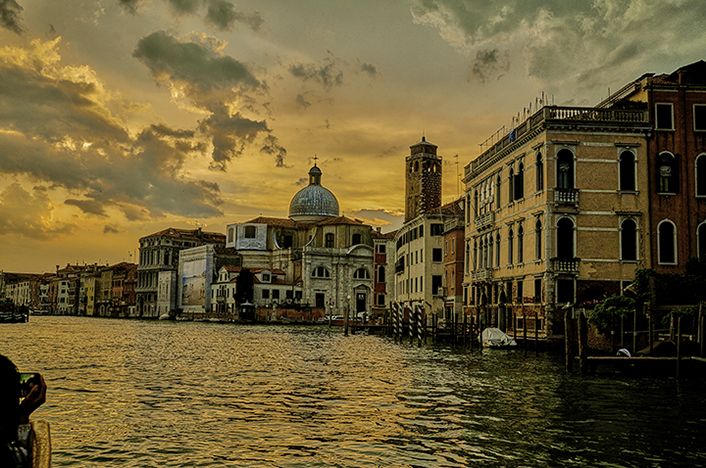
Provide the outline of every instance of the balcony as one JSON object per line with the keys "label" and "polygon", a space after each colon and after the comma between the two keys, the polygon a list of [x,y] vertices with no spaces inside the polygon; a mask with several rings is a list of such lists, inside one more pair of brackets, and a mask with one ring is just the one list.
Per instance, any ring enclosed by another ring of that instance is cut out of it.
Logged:
{"label": "balcony", "polygon": [[488,269],[482,268],[484,269],[477,269],[471,272],[471,282],[479,282],[488,281],[492,280],[493,276],[493,269]]}
{"label": "balcony", "polygon": [[565,189],[567,188],[554,188],[554,202],[557,204],[568,205],[572,205],[577,206],[579,199],[579,190],[575,188]]}
{"label": "balcony", "polygon": [[486,228],[492,226],[495,220],[494,212],[491,212],[476,216],[475,221],[475,225],[477,230],[481,230]]}
{"label": "balcony", "polygon": [[555,274],[578,274],[579,269],[580,259],[576,258],[551,258],[552,266]]}

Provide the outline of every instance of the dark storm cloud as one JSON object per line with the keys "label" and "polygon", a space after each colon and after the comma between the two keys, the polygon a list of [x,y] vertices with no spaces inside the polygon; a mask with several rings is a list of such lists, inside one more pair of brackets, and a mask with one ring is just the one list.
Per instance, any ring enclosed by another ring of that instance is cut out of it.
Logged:
{"label": "dark storm cloud", "polygon": [[472,74],[482,82],[486,81],[492,77],[501,76],[509,71],[510,67],[509,54],[500,52],[496,49],[490,50],[480,50],[477,52],[475,60],[472,65]]}
{"label": "dark storm cloud", "polygon": [[194,42],[182,42],[160,30],[140,40],[134,52],[134,56],[144,63],[158,83],[168,83],[183,90],[193,105],[210,113],[209,117],[201,120],[198,128],[201,133],[209,138],[212,146],[212,169],[225,171],[232,159],[241,155],[247,146],[251,144],[261,135],[266,136],[271,132],[265,120],[254,120],[246,117],[229,104],[238,99],[250,107],[254,96],[264,91],[265,87],[250,71],[246,65],[229,56],[220,54],[200,43]]}
{"label": "dark storm cloud", "polygon": [[169,3],[174,10],[179,13],[186,14],[192,14],[196,12],[201,4],[203,0],[168,0]]}
{"label": "dark storm cloud", "polygon": [[21,24],[21,20],[20,16],[23,9],[15,0],[0,0],[0,25],[5,28],[18,34],[22,34],[24,32],[24,28]]}
{"label": "dark storm cloud", "polygon": [[327,88],[334,86],[340,86],[343,82],[343,73],[333,54],[329,50],[329,55],[323,59],[320,63],[301,64],[301,63],[291,65],[289,70],[292,75],[305,81],[311,80],[320,84]]}
{"label": "dark storm cloud", "polygon": [[222,31],[232,30],[237,22],[248,25],[251,29],[257,31],[263,23],[263,19],[258,12],[255,12],[247,14],[236,10],[233,4],[225,0],[208,0],[207,6],[206,21],[212,24]]}
{"label": "dark storm cloud", "polygon": [[[185,176],[184,165],[187,158],[204,150],[192,130],[174,129],[162,124],[149,126],[136,137],[131,136],[120,121],[111,114],[102,102],[105,97],[97,84],[81,81],[80,75],[73,81],[56,77],[70,75],[41,62],[38,56],[28,68],[12,64],[14,49],[0,50],[0,159],[0,174],[22,176],[53,189],[62,188],[73,194],[64,202],[92,215],[105,216],[109,207],[120,209],[129,217],[139,217],[146,213],[152,216],[171,213],[192,217],[219,216],[220,193],[218,187]],[[32,207],[48,197],[44,194],[23,194],[16,190]]]}
{"label": "dark storm cloud", "polygon": [[158,31],[143,38],[139,41],[133,56],[147,66],[155,79],[160,80],[168,79],[181,81],[194,87],[196,91],[207,92],[213,89],[222,89],[232,86],[243,86],[247,88],[256,88],[261,85],[244,64],[228,56],[222,56],[200,44],[189,42],[183,43],[164,31]]}
{"label": "dark storm cloud", "polygon": [[[706,23],[706,2],[700,0],[598,0],[587,2],[571,2],[556,0],[508,0],[501,2],[484,2],[468,0],[414,0],[412,12],[415,22],[429,25],[438,29],[443,38],[460,51],[472,56],[481,51],[499,51],[498,62],[485,61],[477,56],[472,65],[474,76],[486,80],[504,75],[510,65],[509,58],[512,51],[520,54],[524,63],[520,65],[533,77],[542,83],[558,83],[575,94],[577,87],[601,86],[618,75],[644,72],[646,64],[662,61],[680,63],[703,54],[701,45],[706,37],[706,29],[698,26]],[[580,81],[588,76],[590,82]],[[672,31],[686,32],[672,35]]]}

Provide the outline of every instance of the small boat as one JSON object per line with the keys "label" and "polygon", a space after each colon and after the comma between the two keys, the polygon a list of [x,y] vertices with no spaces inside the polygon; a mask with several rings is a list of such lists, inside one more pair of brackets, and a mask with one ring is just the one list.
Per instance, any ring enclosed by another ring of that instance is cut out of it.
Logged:
{"label": "small boat", "polygon": [[497,328],[486,328],[479,337],[479,340],[484,347],[493,348],[504,348],[513,347],[517,345],[516,341],[510,336],[506,334]]}

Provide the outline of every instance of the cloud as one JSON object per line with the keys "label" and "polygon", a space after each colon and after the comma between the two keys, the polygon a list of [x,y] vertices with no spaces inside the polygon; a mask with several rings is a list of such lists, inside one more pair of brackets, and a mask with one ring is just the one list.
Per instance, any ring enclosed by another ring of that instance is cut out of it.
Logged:
{"label": "cloud", "polygon": [[118,234],[122,232],[119,227],[110,224],[106,224],[104,227],[103,232],[105,234]]}
{"label": "cloud", "polygon": [[367,63],[362,63],[360,66],[361,71],[366,73],[372,77],[375,77],[378,73],[376,68],[374,65]]}
{"label": "cloud", "polygon": [[34,239],[45,240],[59,235],[68,234],[76,230],[78,226],[74,223],[54,219],[53,215],[55,207],[49,197],[46,189],[41,187],[35,187],[32,194],[17,183],[12,183],[0,193],[0,235],[23,235]]}
{"label": "cloud", "polygon": [[220,191],[218,186],[192,177],[183,169],[187,158],[199,155],[206,147],[193,130],[176,129],[162,124],[151,125],[132,137],[121,121],[111,114],[106,104],[110,99],[90,70],[58,66],[57,40],[43,43],[35,41],[33,49],[8,48],[0,49],[0,138],[0,174],[20,176],[53,189],[63,189],[71,194],[63,204],[76,207],[86,213],[105,217],[109,207],[118,208],[129,220],[171,213],[188,217],[207,217],[220,215]]}
{"label": "cloud", "polygon": [[248,117],[243,112],[244,108],[252,108],[258,94],[264,92],[266,88],[251,72],[248,66],[220,52],[224,44],[212,38],[191,35],[181,40],[176,39],[163,30],[142,38],[138,43],[133,55],[147,66],[156,82],[168,84],[174,93],[183,95],[189,99],[192,106],[210,115],[199,121],[198,130],[209,139],[212,147],[210,169],[225,171],[232,159],[241,155],[245,148],[261,136],[265,139],[271,131],[266,121]]}
{"label": "cloud", "polygon": [[131,13],[135,14],[137,11],[139,0],[118,0],[118,3],[123,6],[123,9]]}
{"label": "cloud", "polygon": [[268,135],[264,140],[263,146],[261,147],[260,152],[274,157],[276,163],[276,167],[287,167],[284,162],[285,157],[287,153],[286,149],[281,146],[278,141],[276,137],[272,135]]}
{"label": "cloud", "polygon": [[305,96],[302,94],[298,94],[296,98],[296,102],[297,104],[305,109],[309,107],[311,104],[310,102],[306,100]]}
{"label": "cloud", "polygon": [[507,73],[510,68],[509,54],[501,52],[496,49],[490,50],[478,50],[475,60],[472,66],[472,73],[479,81],[484,82],[495,76],[502,77],[502,74]]}
{"label": "cloud", "polygon": [[307,64],[297,63],[290,66],[289,71],[292,75],[305,81],[313,81],[319,83],[325,88],[329,88],[333,86],[340,86],[343,82],[343,73],[337,60],[329,50],[328,55],[319,63],[311,63]]}
{"label": "cloud", "polygon": [[18,34],[22,34],[25,30],[20,21],[20,16],[23,9],[15,0],[0,0],[0,26],[5,28]]}
{"label": "cloud", "polygon": [[252,30],[257,31],[264,21],[258,12],[247,14],[237,11],[232,3],[225,0],[209,0],[207,10],[206,21],[214,25],[220,30],[224,31],[233,30],[235,23],[242,23],[249,26]]}
{"label": "cloud", "polygon": [[[472,74],[482,80],[500,77],[510,68],[510,57],[520,58],[528,75],[543,85],[554,84],[574,93],[578,87],[591,89],[604,86],[606,82],[621,74],[640,74],[645,71],[645,63],[668,60],[681,65],[703,51],[706,30],[695,26],[706,22],[706,3],[699,0],[597,0],[590,2],[568,2],[556,0],[507,0],[503,2],[478,2],[466,0],[415,0],[411,10],[415,22],[436,28],[444,39],[462,54],[472,58]],[[590,78],[588,83],[580,80]]]}

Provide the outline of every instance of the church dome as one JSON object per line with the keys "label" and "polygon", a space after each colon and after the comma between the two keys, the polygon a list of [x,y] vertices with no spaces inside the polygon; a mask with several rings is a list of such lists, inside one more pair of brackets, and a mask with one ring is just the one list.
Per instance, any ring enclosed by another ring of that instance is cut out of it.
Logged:
{"label": "church dome", "polygon": [[290,203],[289,210],[289,217],[293,220],[299,222],[316,222],[329,217],[339,217],[339,207],[337,199],[331,191],[321,186],[320,181],[322,172],[315,164],[309,172],[309,185],[295,194]]}

